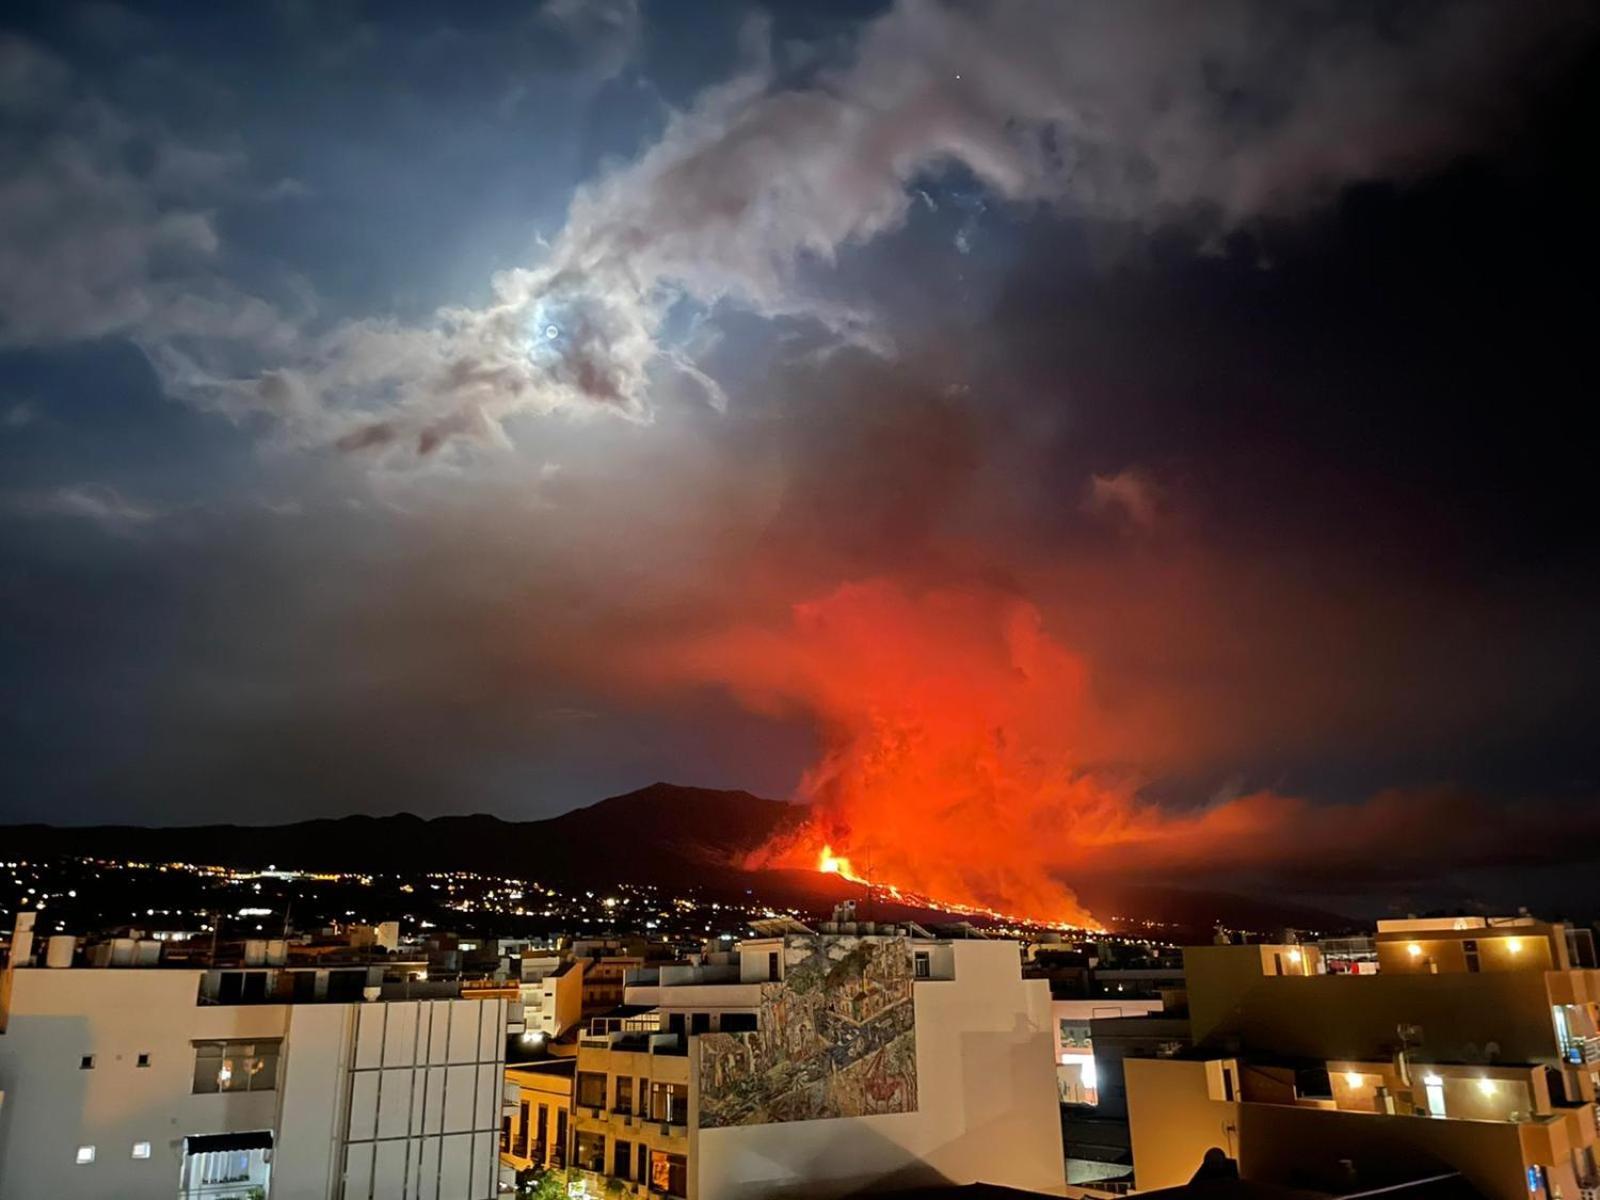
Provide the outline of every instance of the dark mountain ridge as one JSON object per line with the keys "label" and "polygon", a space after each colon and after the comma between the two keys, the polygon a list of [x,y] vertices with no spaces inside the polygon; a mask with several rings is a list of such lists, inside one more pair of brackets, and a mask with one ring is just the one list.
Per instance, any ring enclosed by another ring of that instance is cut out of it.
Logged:
{"label": "dark mountain ridge", "polygon": [[[697,890],[710,896],[756,896],[774,906],[822,911],[843,898],[863,899],[865,889],[838,876],[800,870],[747,871],[741,866],[748,854],[804,819],[803,807],[737,790],[704,789],[659,782],[541,821],[509,821],[487,814],[423,818],[411,813],[323,818],[280,825],[114,826],[63,827],[35,824],[0,827],[0,847],[19,857],[80,856],[152,862],[183,862],[234,867],[387,873],[468,870],[560,885],[595,887],[623,881]],[[1155,935],[1195,937],[1220,921],[1232,927],[1268,930],[1282,926],[1332,930],[1351,924],[1346,918],[1284,902],[1220,893],[1095,880],[1077,889],[1091,911],[1129,915],[1117,924],[1132,929],[1140,919],[1161,923]],[[929,915],[879,899],[871,899],[871,916],[879,920]]]}

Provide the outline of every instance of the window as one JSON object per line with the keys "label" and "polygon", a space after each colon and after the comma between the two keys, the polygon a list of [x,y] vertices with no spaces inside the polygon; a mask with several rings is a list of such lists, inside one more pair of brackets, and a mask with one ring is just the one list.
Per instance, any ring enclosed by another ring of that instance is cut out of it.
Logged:
{"label": "window", "polygon": [[581,1130],[576,1135],[574,1165],[579,1169],[596,1173],[605,1173],[605,1140],[604,1135]]}
{"label": "window", "polygon": [[1063,1046],[1078,1049],[1088,1049],[1092,1047],[1091,1036],[1091,1026],[1068,1019],[1064,1019],[1059,1022],[1060,1039]]}
{"label": "window", "polygon": [[256,1092],[275,1090],[281,1039],[250,1041],[208,1041],[195,1043],[196,1055],[192,1090],[194,1094],[249,1091]]}
{"label": "window", "polygon": [[499,1143],[499,1151],[503,1154],[509,1154],[511,1150],[513,1118],[508,1115],[502,1117],[502,1122]]}
{"label": "window", "polygon": [[80,1070],[86,1070],[93,1069],[95,1065],[95,1057],[92,1055],[85,1055],[80,1057]]}
{"label": "window", "polygon": [[531,1105],[529,1101],[523,1100],[520,1104],[519,1114],[520,1118],[515,1139],[511,1149],[513,1154],[517,1157],[526,1157],[528,1148],[530,1111]]}
{"label": "window", "polygon": [[619,1076],[616,1082],[616,1093],[614,1107],[614,1111],[619,1114],[631,1114],[633,1110],[632,1102],[633,1092],[633,1077]]}
{"label": "window", "polygon": [[[529,1156],[540,1163],[546,1161],[546,1139],[549,1126],[549,1105],[541,1103],[538,1107],[537,1124],[529,1136]],[[526,1127],[526,1118],[523,1123]]]}
{"label": "window", "polygon": [[1442,1117],[1447,1116],[1443,1078],[1431,1075],[1424,1078],[1425,1091],[1429,1116]]}
{"label": "window", "polygon": [[86,1145],[77,1147],[75,1160],[78,1165],[92,1164],[95,1160],[96,1154],[96,1148],[92,1145]]}
{"label": "window", "polygon": [[781,979],[779,954],[771,951],[768,955],[768,973],[767,977],[769,981],[778,981]]}
{"label": "window", "polygon": [[606,1106],[606,1077],[605,1073],[587,1072],[578,1072],[577,1077],[577,1085],[576,1089],[577,1103],[580,1107],[603,1110]]}
{"label": "window", "polygon": [[138,1160],[148,1160],[151,1156],[151,1143],[147,1142],[135,1142],[132,1147],[131,1158]]}
{"label": "window", "polygon": [[137,1068],[149,1068],[151,1064],[151,1055],[147,1052],[138,1054],[136,1064]]}
{"label": "window", "polygon": [[1476,939],[1464,939],[1462,944],[1464,953],[1466,970],[1470,973],[1476,973],[1480,971],[1479,945]]}
{"label": "window", "polygon": [[649,1183],[651,1191],[675,1197],[687,1197],[687,1168],[685,1156],[652,1150],[651,1159],[651,1171]]}
{"label": "window", "polygon": [[650,1120],[671,1124],[682,1124],[686,1122],[688,1107],[688,1096],[687,1085],[681,1084],[656,1082],[651,1085],[651,1097]]}
{"label": "window", "polygon": [[930,952],[918,950],[914,954],[914,976],[918,979],[931,979],[931,963]]}
{"label": "window", "polygon": [[617,1179],[630,1180],[630,1171],[632,1144],[619,1139],[614,1141],[613,1148],[613,1169],[612,1173]]}
{"label": "window", "polygon": [[693,1034],[704,1034],[710,1032],[711,1018],[709,1013],[701,1012],[691,1013],[689,1032]]}
{"label": "window", "polygon": [[757,1016],[753,1013],[724,1013],[720,1020],[720,1031],[725,1032],[755,1032],[758,1027]]}

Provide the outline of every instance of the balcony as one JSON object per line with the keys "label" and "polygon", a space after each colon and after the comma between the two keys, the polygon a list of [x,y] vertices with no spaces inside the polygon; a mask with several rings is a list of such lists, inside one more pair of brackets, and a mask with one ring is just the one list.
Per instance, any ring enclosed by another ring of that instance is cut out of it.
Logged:
{"label": "balcony", "polygon": [[1576,1037],[1569,1039],[1564,1049],[1563,1057],[1568,1064],[1578,1066],[1592,1066],[1600,1063],[1600,1037]]}

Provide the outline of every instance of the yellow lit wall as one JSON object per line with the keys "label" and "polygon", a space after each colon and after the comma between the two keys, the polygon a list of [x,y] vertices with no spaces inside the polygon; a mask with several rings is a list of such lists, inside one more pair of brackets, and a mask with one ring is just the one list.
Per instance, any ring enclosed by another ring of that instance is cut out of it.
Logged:
{"label": "yellow lit wall", "polygon": [[1190,1181],[1209,1147],[1222,1148],[1231,1158],[1238,1153],[1237,1129],[1241,1104],[1211,1099],[1206,1062],[1174,1059],[1129,1059],[1124,1062],[1135,1178],[1139,1190],[1175,1187]]}

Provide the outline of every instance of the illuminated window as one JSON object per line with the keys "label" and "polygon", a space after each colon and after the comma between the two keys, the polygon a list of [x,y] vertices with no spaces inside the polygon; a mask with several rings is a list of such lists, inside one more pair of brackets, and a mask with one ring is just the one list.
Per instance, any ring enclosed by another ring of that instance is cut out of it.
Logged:
{"label": "illuminated window", "polygon": [[95,1161],[96,1153],[96,1148],[92,1145],[87,1145],[83,1146],[79,1146],[76,1151],[76,1163],[80,1165],[90,1164]]}
{"label": "illuminated window", "polygon": [[1424,1080],[1429,1116],[1442,1117],[1446,1115],[1445,1095],[1443,1081],[1441,1077],[1434,1075],[1428,1075]]}
{"label": "illuminated window", "polygon": [[251,1091],[275,1091],[281,1039],[249,1041],[208,1041],[195,1043],[196,1056],[192,1090],[194,1094]]}
{"label": "illuminated window", "polygon": [[133,1144],[131,1158],[141,1160],[151,1158],[151,1143],[147,1142],[137,1142]]}

